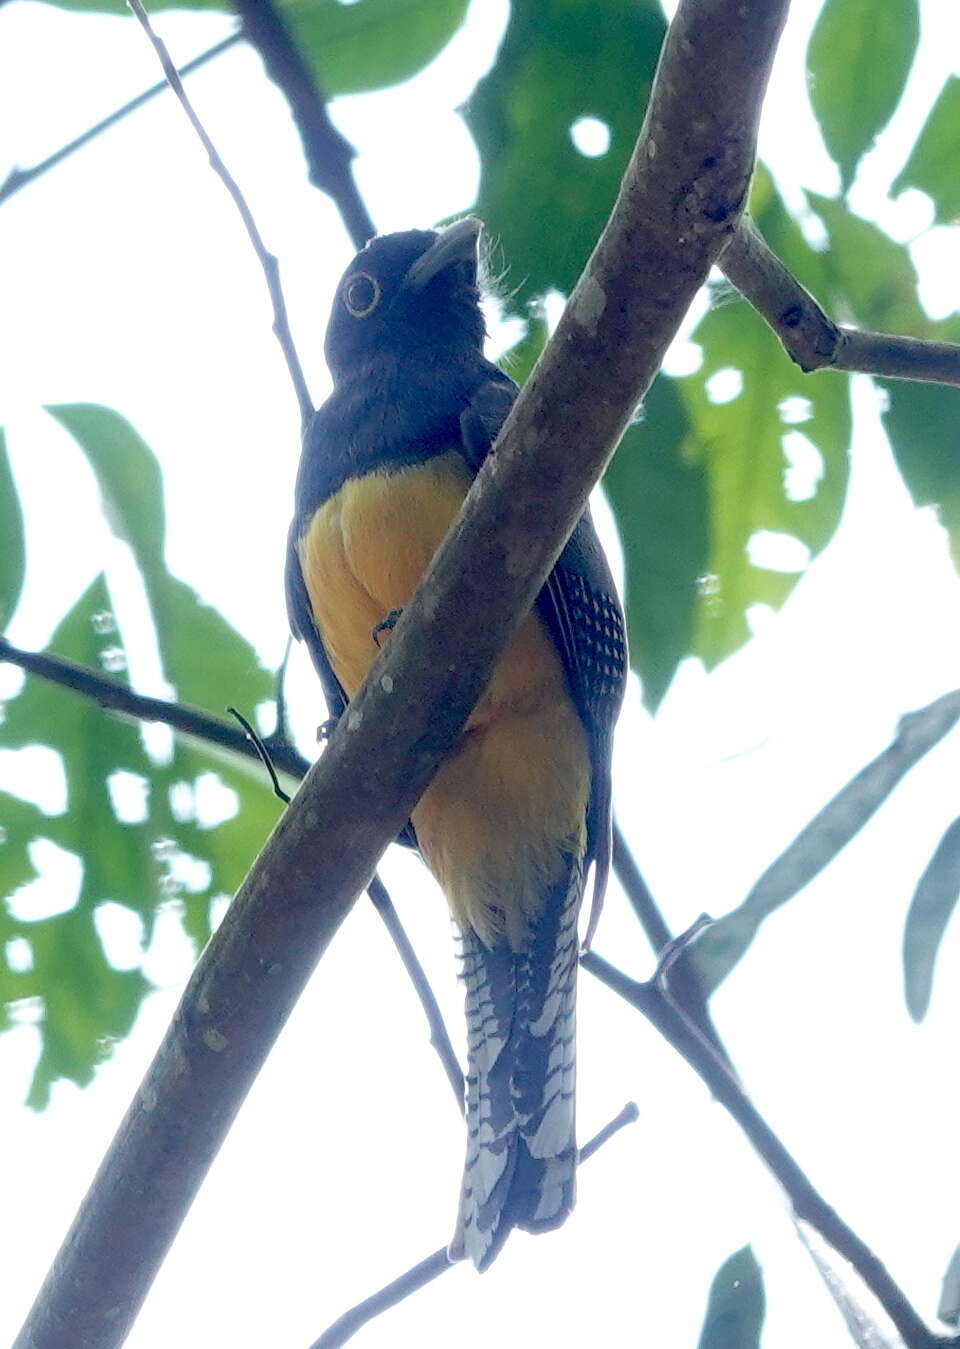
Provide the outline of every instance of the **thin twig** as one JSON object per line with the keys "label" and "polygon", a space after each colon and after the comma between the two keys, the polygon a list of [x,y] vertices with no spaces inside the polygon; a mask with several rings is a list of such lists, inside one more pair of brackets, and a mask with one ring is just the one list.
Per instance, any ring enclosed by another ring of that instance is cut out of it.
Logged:
{"label": "thin twig", "polygon": [[[666,953],[673,949],[674,937],[627,843],[616,818],[613,824],[613,847],[612,856],[614,871],[658,960],[662,962]],[[688,959],[674,965],[675,956],[670,963],[670,996],[680,1003],[708,1040],[732,1067],[732,1061],[713,1023],[701,977]]]}
{"label": "thin twig", "polygon": [[805,373],[823,369],[871,374],[884,377],[960,385],[960,345],[855,329],[836,324],[807,290],[795,278],[746,219],[740,225],[718,260],[719,267],[778,335],[786,351]]}
{"label": "thin twig", "polygon": [[590,1159],[596,1152],[602,1146],[619,1131],[639,1118],[639,1110],[635,1102],[630,1101],[626,1104],[616,1116],[579,1150],[578,1162],[582,1164]]}
{"label": "thin twig", "polygon": [[654,897],[648,886],[628,845],[616,818],[613,824],[612,849],[612,860],[615,873],[632,907],[652,949],[657,955],[672,941],[672,934]]}
{"label": "thin twig", "polygon": [[[137,694],[125,684],[61,657],[21,650],[0,636],[0,662],[9,663],[87,698],[108,710],[141,721],[164,723],[181,733],[227,749],[248,759],[257,760],[261,757],[254,745],[242,731],[227,721],[184,704]],[[273,765],[283,773],[298,781],[305,775],[310,763],[291,745],[273,744],[270,752]]]}
{"label": "thin twig", "polygon": [[698,1074],[714,1096],[740,1126],[748,1140],[789,1196],[796,1216],[810,1224],[841,1255],[850,1262],[887,1312],[909,1349],[927,1349],[960,1344],[960,1337],[945,1339],[930,1331],[877,1256],[823,1198],[751,1102],[732,1072],[683,1011],[654,982],[642,983],[630,978],[592,951],[583,956],[580,964],[641,1012]]}
{"label": "thin twig", "polygon": [[241,18],[244,35],[263,59],[268,75],[284,94],[301,139],[310,182],[331,197],[356,248],[360,249],[375,234],[375,228],[353,178],[352,162],[357,152],[334,125],[329,115],[327,103],[301,50],[291,36],[283,16],[271,0],[233,0],[233,7]]}
{"label": "thin twig", "polygon": [[430,1034],[430,1041],[440,1058],[457,1103],[459,1113],[464,1114],[464,1077],[437,1002],[424,970],[409,940],[390,897],[379,876],[375,874],[367,888],[370,898],[385,924],[417,993],[427,1018]]}
{"label": "thin twig", "polygon": [[[449,1259],[446,1247],[442,1247],[384,1287],[343,1314],[311,1345],[310,1349],[339,1349],[363,1327],[379,1315],[401,1302],[458,1263]],[[638,1118],[639,1112],[635,1103],[630,1102],[580,1150],[579,1161],[583,1163],[591,1157],[618,1132]]]}
{"label": "thin twig", "polygon": [[[49,171],[146,103],[171,87],[165,78],[141,93],[47,157],[27,169],[13,168],[0,186],[0,204]],[[244,39],[242,32],[238,29],[179,68],[179,76],[183,78]]]}
{"label": "thin twig", "polygon": [[274,793],[284,804],[289,804],[291,799],[290,795],[284,791],[280,785],[271,756],[258,732],[253,727],[247,718],[234,707],[230,705],[226,710],[240,723],[249,739],[253,744],[261,761],[270,777]]}
{"label": "thin twig", "polygon": [[660,988],[666,992],[672,980],[672,972],[679,958],[704,930],[715,922],[709,914],[702,913],[689,927],[676,937],[672,938],[660,952],[654,979]]}
{"label": "thin twig", "polygon": [[444,1246],[363,1301],[347,1311],[325,1330],[311,1345],[311,1349],[338,1349],[354,1336],[357,1331],[376,1317],[401,1302],[454,1266]]}
{"label": "thin twig", "polygon": [[206,151],[211,166],[223,183],[236,206],[265,276],[274,314],[273,330],[281,347],[295,391],[300,412],[302,428],[306,429],[314,410],[300,362],[292,339],[281,286],[277,258],[266,249],[249,207],[237,183],[226,167],[189,100],[165,44],[154,31],[141,0],[128,0],[128,4],[144,29],[156,51],[167,80]]}

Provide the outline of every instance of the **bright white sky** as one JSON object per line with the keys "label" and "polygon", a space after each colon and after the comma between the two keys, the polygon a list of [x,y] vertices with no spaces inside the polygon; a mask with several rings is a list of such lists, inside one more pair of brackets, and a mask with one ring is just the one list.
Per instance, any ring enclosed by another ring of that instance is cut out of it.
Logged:
{"label": "bright white sky", "polygon": [[[169,561],[277,664],[287,631],[279,575],[298,447],[297,415],[272,337],[261,281],[234,213],[172,101],[162,99],[0,209],[4,323],[0,329],[0,408],[27,506],[33,564],[12,640],[38,647],[105,557],[119,584],[130,565],[100,519],[91,476],[72,445],[38,410],[43,403],[97,400],[124,412],[162,458],[168,495]],[[341,1312],[445,1242],[452,1223],[462,1152],[461,1127],[424,1033],[419,1008],[375,918],[361,901],[331,949],[243,1110],[129,1341],[130,1349],[231,1344],[232,1349],[303,1349]],[[824,800],[890,739],[898,716],[960,683],[955,616],[960,591],[935,517],[913,511],[892,467],[868,384],[862,384],[851,502],[839,537],[749,649],[710,676],[686,667],[654,724],[633,700],[623,716],[617,777],[619,806],[653,888],[675,926],[728,909]],[[924,762],[830,871],[774,919],[716,1000],[717,1022],[755,1100],[832,1202],[877,1250],[920,1308],[933,1314],[943,1270],[960,1234],[955,1053],[960,935],[948,932],[928,1023],[916,1029],[902,1006],[901,927],[915,878],[956,810],[957,736]],[[476,1349],[498,1343],[695,1345],[711,1276],[727,1254],[751,1240],[768,1280],[768,1347],[847,1346],[846,1333],[792,1231],[781,1197],[689,1070],[610,994],[583,978],[580,1023],[581,1134],[585,1139],[633,1097],[642,1117],[584,1169],[576,1216],[552,1237],[513,1238],[489,1275],[458,1268],[356,1338],[367,1349],[406,1343]],[[0,1338],[13,1336],[173,1008],[188,957],[171,912],[147,963],[164,988],[86,1093],[62,1083],[43,1117],[21,1110],[37,1045],[29,1024],[0,1039],[0,1107],[7,1168],[0,1246]],[[255,56],[241,48],[190,80],[190,91],[282,264],[293,326],[316,399],[327,387],[320,347],[333,283],[351,254],[332,207],[306,185],[297,139]],[[475,0],[467,30],[411,85],[336,104],[337,121],[360,149],[359,183],[381,230],[424,224],[472,204],[479,165],[457,109],[493,56],[506,15],[506,0]],[[134,23],[21,3],[0,11],[0,171],[34,162],[158,77],[153,56]],[[960,46],[954,9],[931,0],[924,7],[927,60],[855,188],[854,205],[906,239],[925,229],[930,213],[918,193],[892,207],[880,199]],[[798,0],[771,91],[762,148],[788,190],[835,191],[835,177],[805,113],[802,56],[817,0]],[[463,1018],[441,898],[413,858],[391,855],[384,870],[457,1036]],[[959,304],[956,235],[937,229],[916,243],[931,311],[944,314]],[[640,975],[651,960],[619,896],[609,899],[596,949]],[[166,14],[158,25],[181,62],[224,35],[225,18]],[[294,681],[298,725],[316,725],[319,694],[303,662]],[[57,574],[35,561],[55,536],[70,563]],[[0,784],[23,786],[25,765],[1,756]],[[148,650],[131,661],[144,688],[156,679]],[[128,583],[120,615],[136,631],[136,588]],[[15,692],[19,678],[0,669],[0,697]]]}

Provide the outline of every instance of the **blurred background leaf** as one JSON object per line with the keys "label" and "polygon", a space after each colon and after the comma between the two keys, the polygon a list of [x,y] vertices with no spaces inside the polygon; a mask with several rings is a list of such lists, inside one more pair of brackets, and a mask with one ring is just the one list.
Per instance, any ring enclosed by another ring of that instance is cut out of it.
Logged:
{"label": "blurred background leaf", "polygon": [[[567,0],[514,0],[506,33],[493,69],[479,83],[464,112],[481,157],[481,177],[476,206],[508,268],[504,283],[510,311],[524,314],[528,303],[555,290],[569,294],[611,208],[646,103],[665,28],[662,10],[655,0],[605,0],[600,23],[595,5]],[[588,119],[579,132],[593,135],[593,146],[587,154],[576,147],[574,129]]]}
{"label": "blurred background leaf", "polygon": [[900,100],[916,51],[919,34],[918,0],[889,0],[878,6],[871,0],[826,0],[811,37],[807,57],[810,98],[828,150],[840,168],[843,191],[848,191],[860,160],[889,120]]}
{"label": "blurred background leaf", "polygon": [[960,183],[957,172],[957,146],[960,142],[960,78],[952,74],[946,81],[905,165],[892,184],[891,193],[897,194],[911,187],[925,192],[933,202],[936,222],[941,224],[954,222],[960,210]]}
{"label": "blurred background leaf", "polygon": [[765,1313],[765,1298],[762,1271],[750,1247],[746,1246],[729,1257],[719,1269],[711,1286],[707,1310],[697,1349],[759,1349],[761,1332]]}
{"label": "blurred background leaf", "polygon": [[904,934],[903,957],[906,1001],[909,1013],[915,1021],[922,1021],[928,1010],[932,991],[935,963],[947,925],[960,897],[960,818],[948,827],[917,885],[907,916]]}
{"label": "blurred background leaf", "polygon": [[16,607],[22,587],[25,569],[25,545],[22,514],[17,490],[10,469],[4,430],[0,427],[0,539],[3,543],[0,547],[0,632],[4,628]]}
{"label": "blurred background leaf", "polygon": [[[280,811],[263,771],[203,745],[175,740],[168,755],[147,754],[139,728],[42,679],[28,676],[21,692],[9,701],[0,730],[0,747],[13,750],[41,743],[58,753],[65,779],[66,809],[53,817],[16,798],[0,798],[0,877],[9,905],[6,936],[20,941],[0,971],[0,995],[5,1003],[38,997],[42,1050],[30,1095],[31,1105],[45,1105],[51,1082],[61,1075],[84,1084],[108,1045],[128,1032],[148,984],[140,970],[111,967],[93,919],[99,907],[108,902],[132,910],[142,922],[142,948],[149,946],[161,906],[173,907],[198,951],[211,932],[212,902],[232,894]],[[246,640],[187,585],[167,572],[164,561],[164,511],[161,475],[152,452],[125,419],[110,409],[89,404],[49,409],[83,449],[100,486],[105,514],[115,534],[129,545],[143,577],[164,669],[179,698],[221,716],[228,702],[254,712],[272,697],[273,681]],[[48,651],[127,682],[125,646],[105,579],[101,575],[85,592],[52,636]],[[64,911],[32,920],[30,892],[17,893],[36,874],[30,851],[38,840],[47,840],[83,861],[79,894],[58,899]]]}

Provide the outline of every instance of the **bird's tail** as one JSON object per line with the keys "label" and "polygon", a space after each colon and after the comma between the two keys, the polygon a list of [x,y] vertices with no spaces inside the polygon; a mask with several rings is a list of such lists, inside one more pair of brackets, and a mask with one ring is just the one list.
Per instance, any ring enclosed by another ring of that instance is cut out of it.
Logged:
{"label": "bird's tail", "polygon": [[581,859],[570,858],[559,881],[554,885],[521,953],[512,950],[505,940],[490,948],[469,928],[462,933],[462,974],[466,987],[468,1066],[466,1095],[467,1151],[457,1228],[449,1249],[452,1258],[469,1257],[480,1271],[490,1265],[514,1226],[534,1233],[561,1225],[574,1204],[577,1154],[575,1135],[575,1002],[578,953],[577,918],[584,886]]}

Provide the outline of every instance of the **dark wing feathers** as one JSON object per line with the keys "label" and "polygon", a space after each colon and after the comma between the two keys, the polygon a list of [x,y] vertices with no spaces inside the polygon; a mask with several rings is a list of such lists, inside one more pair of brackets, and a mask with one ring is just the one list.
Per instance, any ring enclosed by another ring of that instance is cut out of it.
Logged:
{"label": "dark wing feathers", "polygon": [[297,535],[300,525],[299,515],[291,526],[288,542],[285,571],[285,586],[289,623],[294,636],[305,642],[320,680],[331,719],[338,719],[344,711],[348,701],[331,665],[313,617],[297,552]]}
{"label": "dark wing feathers", "polygon": [[[590,738],[594,777],[588,829],[588,855],[597,862],[594,896],[601,897],[609,864],[610,798],[610,763],[613,729],[623,694],[627,670],[625,623],[610,571],[587,508],[582,515],[538,597],[537,606],[562,659],[574,700]],[[478,471],[518,394],[517,386],[499,371],[499,378],[481,383],[461,419],[464,455],[474,472]]]}

